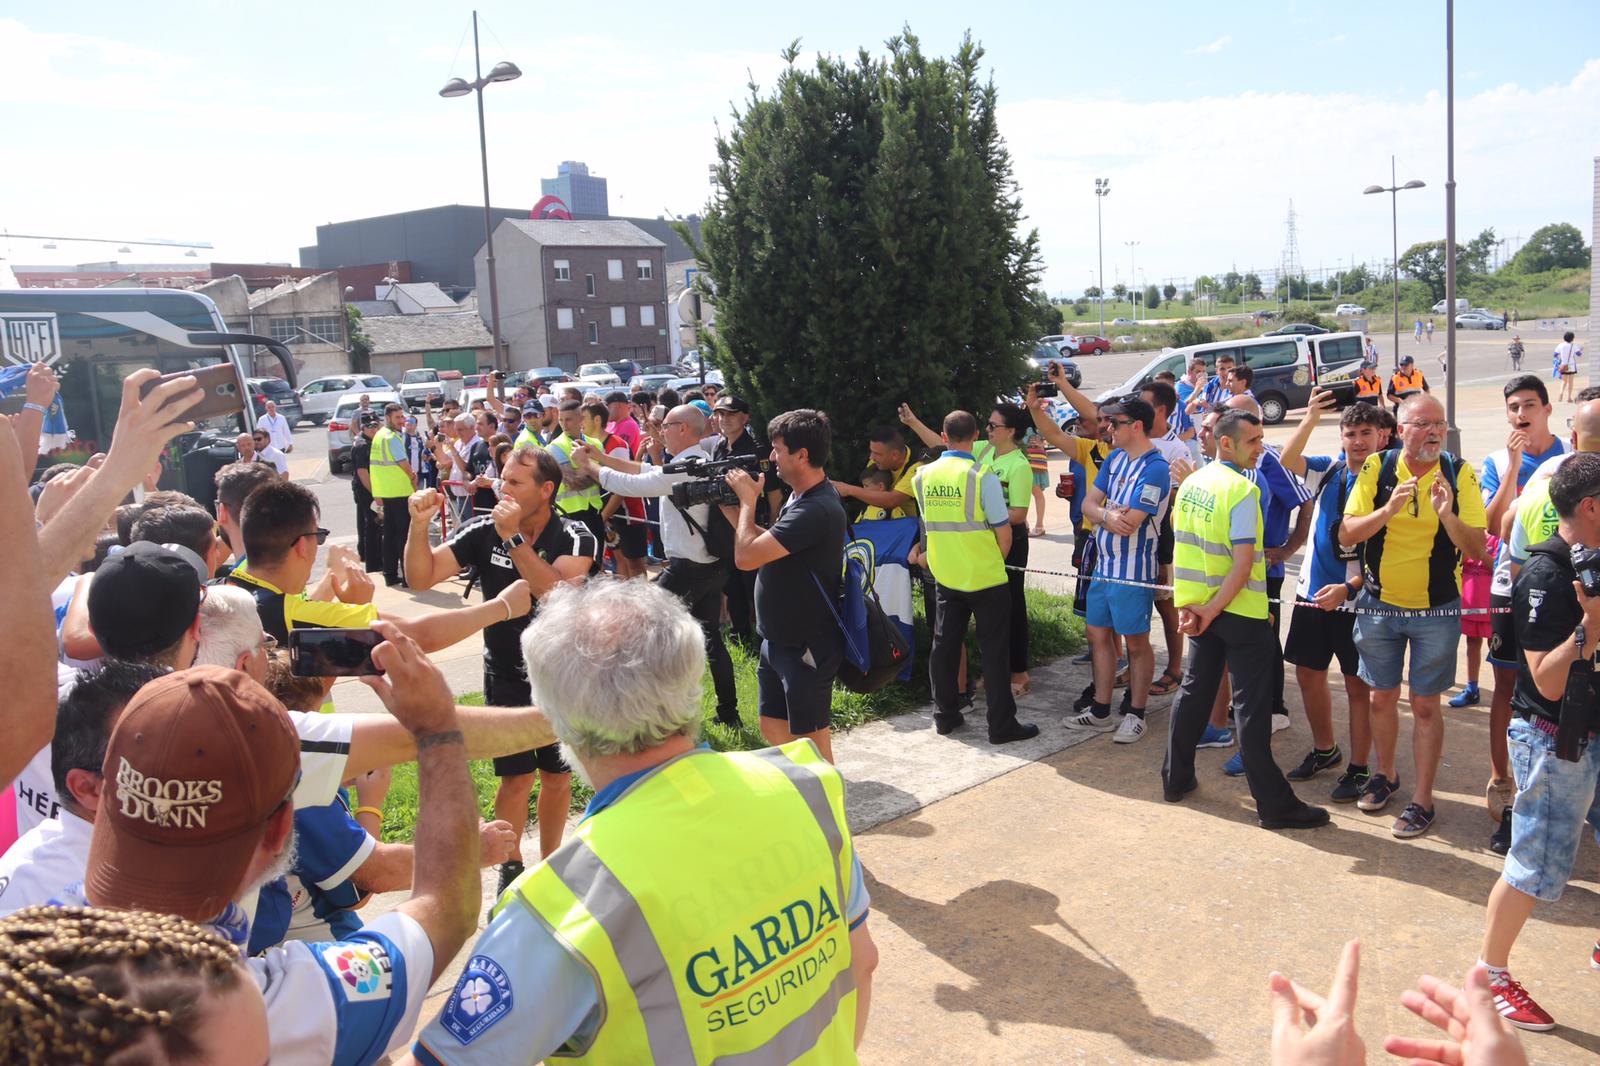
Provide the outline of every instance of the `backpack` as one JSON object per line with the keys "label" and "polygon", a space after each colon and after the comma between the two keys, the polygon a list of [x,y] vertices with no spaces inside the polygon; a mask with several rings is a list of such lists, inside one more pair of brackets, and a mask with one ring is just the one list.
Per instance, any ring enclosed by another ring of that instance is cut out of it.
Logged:
{"label": "backpack", "polygon": [[880,689],[896,678],[905,667],[912,653],[910,644],[896,622],[884,611],[872,586],[871,542],[854,541],[847,546],[842,596],[838,602],[828,595],[814,572],[813,579],[839,625],[845,642],[845,654],[837,675],[837,680],[852,692],[867,693]]}
{"label": "backpack", "polygon": [[[1389,501],[1398,482],[1398,463],[1403,451],[1398,447],[1382,452],[1375,489],[1374,508],[1381,508]],[[1362,546],[1363,573],[1366,587],[1373,596],[1382,596],[1382,588],[1378,578],[1376,562],[1381,555],[1386,530],[1381,529]],[[1460,500],[1457,485],[1462,462],[1452,453],[1441,451],[1436,477],[1446,478],[1452,492],[1452,511],[1459,516]],[[1435,548],[1449,548],[1459,562],[1460,554],[1454,547],[1441,523],[1435,537]],[[1431,502],[1417,494],[1412,501],[1420,507],[1431,506]]]}

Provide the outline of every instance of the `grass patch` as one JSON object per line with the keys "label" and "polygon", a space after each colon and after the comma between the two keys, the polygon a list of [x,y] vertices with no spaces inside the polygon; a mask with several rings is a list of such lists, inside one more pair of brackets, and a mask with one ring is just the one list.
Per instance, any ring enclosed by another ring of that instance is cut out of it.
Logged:
{"label": "grass patch", "polygon": [[[916,653],[912,676],[908,682],[893,683],[874,693],[858,694],[836,686],[833,695],[833,727],[836,732],[926,706],[932,701],[926,663],[932,635],[920,595],[915,598]],[[708,673],[703,686],[702,707],[705,723],[701,736],[715,750],[753,750],[766,746],[757,725],[757,651],[729,641],[743,724],[736,730],[716,722],[714,697]],[[1083,648],[1084,622],[1071,613],[1071,598],[1031,588],[1026,591],[1030,629],[1030,663],[1035,666]],[[391,786],[384,805],[383,836],[388,842],[408,842],[413,838],[418,800],[415,762],[394,767]],[[481,816],[491,818],[497,784],[489,759],[470,763]],[[592,796],[592,791],[574,776],[572,787],[572,809],[581,810]],[[975,631],[968,633],[968,654],[975,675],[980,661]],[[462,704],[483,705],[481,692],[458,697]],[[536,784],[530,812],[538,795]]]}

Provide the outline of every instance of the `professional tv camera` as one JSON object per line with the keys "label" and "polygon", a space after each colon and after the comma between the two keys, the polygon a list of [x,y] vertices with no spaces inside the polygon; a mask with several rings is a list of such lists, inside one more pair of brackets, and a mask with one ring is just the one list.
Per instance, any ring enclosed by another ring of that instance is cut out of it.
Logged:
{"label": "professional tv camera", "polygon": [[694,480],[674,484],[671,491],[672,500],[679,506],[684,508],[700,504],[737,506],[740,500],[726,482],[726,475],[732,469],[742,469],[752,477],[773,472],[775,468],[772,462],[753,455],[741,455],[718,461],[695,459],[666,464],[662,469],[666,474],[689,474]]}

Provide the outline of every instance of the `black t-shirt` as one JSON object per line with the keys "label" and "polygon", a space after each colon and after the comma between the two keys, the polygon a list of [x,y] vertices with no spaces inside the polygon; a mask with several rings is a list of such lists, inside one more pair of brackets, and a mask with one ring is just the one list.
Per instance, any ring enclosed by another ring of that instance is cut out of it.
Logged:
{"label": "black t-shirt", "polygon": [[1569,545],[1557,536],[1531,548],[1530,560],[1520,571],[1513,588],[1513,615],[1520,665],[1513,695],[1513,706],[1521,715],[1535,714],[1554,721],[1559,721],[1561,700],[1549,701],[1537,690],[1525,655],[1527,651],[1548,652],[1570,640],[1575,628],[1582,619],[1582,611],[1572,586],[1576,576],[1571,564]]}
{"label": "black t-shirt", "polygon": [[358,500],[371,500],[370,490],[364,486],[356,472],[363,469],[370,471],[370,458],[371,442],[363,434],[357,434],[352,444],[350,455],[350,461],[352,472],[352,490]]}
{"label": "black t-shirt", "polygon": [[831,482],[825,480],[802,494],[790,497],[769,531],[790,553],[758,569],[755,586],[756,623],[761,635],[776,645],[808,644],[838,631],[838,625],[813,576],[820,580],[828,595],[837,601],[842,579],[843,554],[848,525],[842,502]]}
{"label": "black t-shirt", "polygon": [[[486,600],[497,596],[521,576],[503,545],[491,515],[481,515],[463,524],[445,542],[459,564],[476,566]],[[586,557],[598,565],[601,552],[598,541],[583,523],[552,515],[539,536],[531,545],[542,560],[552,564],[561,556]],[[520,646],[520,636],[539,606],[536,599],[530,614],[490,625],[484,631],[485,658],[489,672],[502,677],[525,677],[525,667]]]}
{"label": "black t-shirt", "polygon": [[[480,437],[475,437],[467,451],[466,468],[469,478],[474,478],[487,472],[492,464],[492,457],[488,444]],[[477,488],[473,494],[473,506],[477,511],[491,511],[498,501],[493,490],[486,488]]]}

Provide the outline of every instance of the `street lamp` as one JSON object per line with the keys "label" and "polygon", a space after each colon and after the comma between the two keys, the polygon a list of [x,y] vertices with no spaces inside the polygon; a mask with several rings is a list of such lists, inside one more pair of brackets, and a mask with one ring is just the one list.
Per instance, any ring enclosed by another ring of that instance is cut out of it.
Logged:
{"label": "street lamp", "polygon": [[1095,178],[1095,193],[1097,200],[1097,239],[1099,268],[1098,275],[1098,286],[1100,293],[1097,301],[1099,305],[1099,336],[1105,337],[1104,309],[1103,240],[1102,203],[1104,197],[1109,195],[1109,179]]}
{"label": "street lamp", "polygon": [[1134,267],[1134,249],[1142,242],[1134,240],[1124,242],[1130,249],[1130,269],[1129,288],[1130,302],[1134,311],[1135,321],[1139,321],[1138,304],[1133,298],[1138,286],[1136,273]]}
{"label": "street lamp", "polygon": [[511,81],[521,77],[522,72],[515,64],[505,61],[496,64],[487,76],[482,75],[477,14],[473,11],[474,58],[476,79],[470,83],[459,77],[450,79],[439,91],[440,97],[455,98],[476,92],[484,202],[484,219],[492,336],[494,347],[494,362],[496,369],[503,372],[508,369],[508,360],[501,339],[495,258],[493,247],[483,94],[484,87],[491,83]]}
{"label": "street lamp", "polygon": [[1393,303],[1393,331],[1395,370],[1398,371],[1399,361],[1398,270],[1397,205],[1397,191],[1423,188],[1426,184],[1420,180],[1414,179],[1402,185],[1395,184],[1395,157],[1391,154],[1391,186],[1370,185],[1363,190],[1363,194],[1378,194],[1386,192],[1391,195],[1393,256],[1392,261]]}

